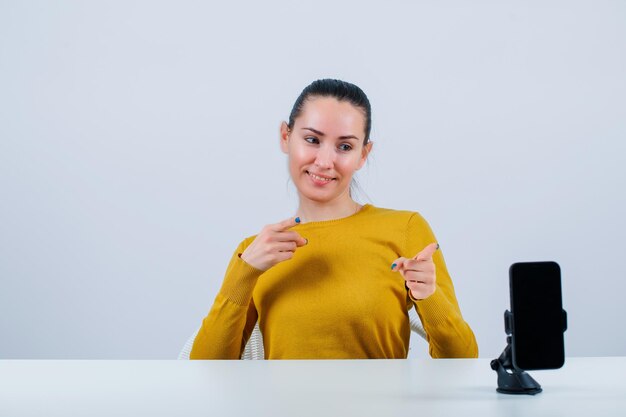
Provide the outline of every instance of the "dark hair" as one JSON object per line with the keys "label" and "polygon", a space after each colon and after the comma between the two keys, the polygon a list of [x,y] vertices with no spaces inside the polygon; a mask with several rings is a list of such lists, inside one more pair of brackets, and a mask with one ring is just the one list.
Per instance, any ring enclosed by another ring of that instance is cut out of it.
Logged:
{"label": "dark hair", "polygon": [[363,111],[365,118],[365,132],[364,145],[368,144],[371,128],[371,105],[366,95],[358,86],[344,81],[333,79],[321,79],[316,81],[305,87],[295,102],[289,117],[288,128],[293,129],[295,120],[301,113],[306,100],[312,97],[331,97],[335,98],[339,101],[346,101]]}

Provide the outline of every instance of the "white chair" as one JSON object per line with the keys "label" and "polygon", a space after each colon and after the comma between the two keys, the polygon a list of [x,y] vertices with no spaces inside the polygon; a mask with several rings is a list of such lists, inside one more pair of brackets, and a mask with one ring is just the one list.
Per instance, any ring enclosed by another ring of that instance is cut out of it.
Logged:
{"label": "white chair", "polygon": [[[257,323],[254,328],[241,356],[241,360],[264,360],[264,351],[262,335],[260,331],[258,323]],[[410,326],[412,331],[426,340],[426,334],[421,321],[414,308],[410,308],[409,311],[409,316]],[[186,342],[178,357],[179,360],[188,360],[194,341],[199,330],[199,328]]]}

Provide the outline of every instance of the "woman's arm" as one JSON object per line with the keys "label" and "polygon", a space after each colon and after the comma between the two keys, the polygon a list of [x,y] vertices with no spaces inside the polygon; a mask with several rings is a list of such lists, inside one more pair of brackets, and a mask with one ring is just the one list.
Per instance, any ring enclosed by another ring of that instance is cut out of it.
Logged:
{"label": "woman's arm", "polygon": [[472,330],[462,317],[454,294],[450,295],[438,285],[437,291],[425,300],[413,300],[417,312],[423,324],[429,344],[429,351],[432,358],[478,358],[478,347]]}
{"label": "woman's arm", "polygon": [[[434,293],[425,299],[417,300],[412,297],[411,292],[407,290],[408,296],[412,300],[424,326],[428,338],[430,355],[434,358],[471,358],[478,357],[478,346],[473,332],[462,316],[455,293],[452,281],[448,272],[441,250],[437,250],[432,257],[435,264],[436,278],[436,288]],[[408,224],[406,250],[409,256],[414,255],[429,244],[437,241],[429,225],[421,215],[416,213],[411,216]]]}
{"label": "woman's arm", "polygon": [[209,313],[203,321],[202,326],[197,335],[190,354],[190,359],[240,359],[246,343],[252,331],[257,320],[257,312],[252,297],[253,290],[259,277],[263,272],[246,263],[239,256],[245,248],[244,241],[239,246],[233,255],[224,278],[222,286]]}
{"label": "woman's arm", "polygon": [[300,221],[293,217],[274,224],[266,225],[259,234],[241,242],[230,261],[222,286],[208,315],[204,320],[201,328],[194,342],[190,356],[191,359],[239,359],[257,320],[258,315],[252,299],[253,290],[261,274],[278,263],[291,259],[297,248],[307,244],[306,239],[290,229]]}

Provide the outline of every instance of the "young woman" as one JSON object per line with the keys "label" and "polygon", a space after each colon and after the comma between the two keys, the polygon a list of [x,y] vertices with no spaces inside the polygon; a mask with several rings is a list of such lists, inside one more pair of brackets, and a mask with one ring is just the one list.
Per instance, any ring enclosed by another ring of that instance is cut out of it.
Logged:
{"label": "young woman", "polygon": [[288,156],[290,175],[298,191],[299,207],[294,217],[264,227],[259,234],[243,240],[233,254],[221,288],[195,340],[190,358],[239,359],[257,320],[263,336],[266,359],[407,358],[410,333],[408,309],[415,307],[427,332],[431,357],[477,357],[478,349],[473,332],[462,317],[441,251],[428,224],[418,213],[381,208],[368,204],[362,205],[351,198],[350,187],[354,173],[363,166],[370,152],[371,107],[367,97],[359,87],[344,81],[326,79],[316,81],[304,89],[294,104],[288,123],[283,122],[280,131],[280,147]]}

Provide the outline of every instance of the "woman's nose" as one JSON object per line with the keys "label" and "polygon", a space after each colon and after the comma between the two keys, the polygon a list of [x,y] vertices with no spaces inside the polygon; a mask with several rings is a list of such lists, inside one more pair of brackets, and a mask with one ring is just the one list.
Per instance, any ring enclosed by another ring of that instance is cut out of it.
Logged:
{"label": "woman's nose", "polygon": [[321,168],[326,168],[324,169],[332,168],[333,164],[333,160],[334,154],[333,150],[328,147],[321,147],[318,152],[315,161],[315,165]]}

